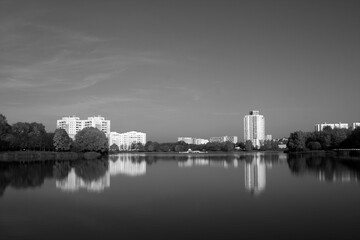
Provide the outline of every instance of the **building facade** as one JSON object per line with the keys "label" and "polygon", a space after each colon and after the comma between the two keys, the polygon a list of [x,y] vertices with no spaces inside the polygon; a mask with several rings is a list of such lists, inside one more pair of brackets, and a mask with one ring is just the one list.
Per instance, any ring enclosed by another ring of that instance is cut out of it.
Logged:
{"label": "building facade", "polygon": [[352,129],[357,129],[355,128],[360,127],[360,122],[355,122],[353,123],[352,124]]}
{"label": "building facade", "polygon": [[62,119],[58,120],[57,121],[57,128],[60,128],[65,130],[73,140],[76,134],[76,133],[83,129],[83,122],[80,118],[73,115],[74,116],[63,117]]}
{"label": "building facade", "polygon": [[74,139],[76,134],[81,130],[87,127],[93,127],[98,129],[105,133],[107,136],[110,132],[110,120],[105,120],[105,118],[100,116],[101,115],[94,117],[90,117],[89,116],[87,120],[81,120],[80,118],[73,115],[74,116],[63,117],[62,119],[58,120],[57,121],[57,128],[60,128],[66,130],[70,138]]}
{"label": "building facade", "polygon": [[244,141],[250,140],[255,148],[260,148],[260,147],[263,143],[265,139],[265,120],[264,116],[259,114],[259,111],[250,111],[250,114],[245,116],[244,119]]}
{"label": "building facade", "polygon": [[316,124],[315,127],[315,131],[319,132],[320,131],[324,131],[322,130],[326,127],[330,127],[332,129],[338,128],[343,129],[347,129],[349,128],[349,124],[347,123],[343,123],[339,122],[341,123],[326,123]]}
{"label": "building facade", "polygon": [[111,132],[108,136],[109,136],[109,146],[116,144],[119,148],[121,150],[131,150],[132,144],[140,143],[144,145],[146,144],[146,133],[133,131],[129,131],[131,132],[119,133],[115,132]]}
{"label": "building facade", "polygon": [[178,142],[182,141],[188,144],[194,144],[194,138],[190,137],[178,137],[178,141],[177,139]]}
{"label": "building facade", "polygon": [[238,142],[238,137],[236,136],[221,136],[219,137],[212,137],[210,138],[210,142],[217,142],[221,143],[229,141],[235,144]]}
{"label": "building facade", "polygon": [[178,137],[177,141],[179,142],[182,141],[188,144],[192,144],[201,145],[205,144],[209,142],[209,140],[205,139],[198,138],[188,137]]}

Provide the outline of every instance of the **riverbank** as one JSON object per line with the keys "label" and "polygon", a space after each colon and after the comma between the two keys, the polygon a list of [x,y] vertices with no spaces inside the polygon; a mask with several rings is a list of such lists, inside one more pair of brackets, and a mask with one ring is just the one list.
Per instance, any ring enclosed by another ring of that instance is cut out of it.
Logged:
{"label": "riverbank", "polygon": [[61,161],[74,161],[84,159],[88,160],[93,159],[99,158],[102,156],[100,153],[94,152],[81,153],[73,152],[54,152],[32,151],[16,151],[14,152],[0,152],[0,162],[7,163],[12,163],[17,162],[21,163],[38,162]]}

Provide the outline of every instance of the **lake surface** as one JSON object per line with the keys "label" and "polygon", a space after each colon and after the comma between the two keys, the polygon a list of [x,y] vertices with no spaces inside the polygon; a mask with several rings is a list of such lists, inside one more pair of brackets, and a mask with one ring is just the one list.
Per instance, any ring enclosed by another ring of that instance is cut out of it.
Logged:
{"label": "lake surface", "polygon": [[360,239],[360,164],[349,161],[343,161],[320,155],[301,155],[291,156],[281,153],[250,153],[248,154],[219,154],[197,155],[162,154],[123,154],[113,155],[104,160],[84,161],[73,163],[63,163],[0,165],[0,239],[105,239],[109,238],[124,239],[313,239]]}

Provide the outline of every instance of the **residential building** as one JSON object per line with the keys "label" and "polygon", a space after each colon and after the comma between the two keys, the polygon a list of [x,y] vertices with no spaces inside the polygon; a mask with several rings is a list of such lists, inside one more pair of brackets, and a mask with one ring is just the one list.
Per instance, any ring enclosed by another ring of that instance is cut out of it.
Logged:
{"label": "residential building", "polygon": [[177,139],[178,143],[179,141],[183,141],[188,144],[192,144],[201,145],[205,144],[209,142],[209,140],[200,138],[188,137],[178,137],[178,141]]}
{"label": "residential building", "polygon": [[324,131],[322,130],[326,127],[330,127],[332,129],[338,128],[343,129],[347,129],[349,128],[349,124],[347,123],[343,123],[339,122],[341,123],[326,123],[316,124],[315,127],[315,131],[319,132],[320,131]]}
{"label": "residential building", "polygon": [[100,130],[106,134],[109,134],[110,132],[110,120],[105,120],[105,118],[99,115],[98,116],[90,117],[89,116],[87,120],[84,120],[84,127],[92,127],[96,128]]}
{"label": "residential building", "polygon": [[83,122],[80,118],[73,115],[71,116],[61,118],[63,119],[57,120],[57,128],[60,128],[65,130],[72,139],[74,139],[74,138],[77,133],[78,132],[84,128],[83,123]]}
{"label": "residential building", "polygon": [[206,139],[196,138],[194,138],[194,144],[199,145],[203,145],[208,143],[210,141]]}
{"label": "residential building", "polygon": [[255,148],[260,148],[260,147],[263,143],[265,139],[265,120],[264,116],[259,114],[259,111],[250,111],[250,115],[245,115],[244,120],[244,141],[250,140]]}
{"label": "residential building", "polygon": [[352,124],[352,129],[354,129],[358,127],[360,127],[360,122],[355,122],[353,123]]}
{"label": "residential building", "polygon": [[268,134],[265,136],[265,140],[271,141],[272,139],[272,135]]}
{"label": "residential building", "polygon": [[146,144],[146,133],[139,132],[133,131],[129,131],[131,132],[120,133],[114,132],[110,132],[109,137],[109,146],[116,144],[119,148],[121,150],[130,150],[133,143],[140,143],[144,145]]}
{"label": "residential building", "polygon": [[101,115],[94,117],[90,117],[89,116],[87,120],[80,120],[80,118],[74,115],[70,116],[61,118],[63,119],[57,120],[57,128],[65,129],[69,136],[73,139],[74,139],[76,134],[81,130],[84,128],[88,127],[92,127],[97,128],[103,132],[107,135],[110,133],[110,120],[105,120],[105,118],[100,116]]}
{"label": "residential building", "polygon": [[194,138],[190,137],[178,137],[178,142],[182,141],[188,144],[194,144]]}
{"label": "residential building", "polygon": [[236,136],[222,136],[218,137],[212,137],[210,138],[210,142],[218,142],[220,143],[229,141],[233,143],[237,143],[238,141],[238,137]]}

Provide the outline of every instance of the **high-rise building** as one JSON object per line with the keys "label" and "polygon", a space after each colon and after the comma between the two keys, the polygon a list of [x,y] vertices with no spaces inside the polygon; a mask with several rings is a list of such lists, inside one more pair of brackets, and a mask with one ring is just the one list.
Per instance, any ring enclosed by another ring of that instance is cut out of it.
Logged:
{"label": "high-rise building", "polygon": [[244,119],[244,141],[251,140],[254,147],[259,148],[263,143],[265,139],[265,120],[264,116],[259,114],[259,111],[250,111],[250,114],[245,116]]}
{"label": "high-rise building", "polygon": [[324,131],[322,130],[326,127],[330,127],[331,129],[340,128],[340,129],[345,128],[345,129],[349,128],[349,124],[347,123],[343,123],[339,122],[341,123],[326,123],[316,124],[315,127],[315,131]]}
{"label": "high-rise building", "polygon": [[87,120],[84,120],[84,127],[92,127],[96,128],[100,130],[106,134],[109,134],[110,132],[110,120],[105,120],[105,118],[99,115],[98,116],[90,117],[89,116]]}
{"label": "high-rise building", "polygon": [[140,143],[144,145],[146,144],[146,133],[138,132],[134,131],[130,131],[130,132],[123,133],[111,132],[109,135],[109,146],[113,145],[111,144],[117,144],[121,151],[122,150],[127,150],[131,149],[131,145],[134,143]]}
{"label": "high-rise building", "polygon": [[80,117],[77,117],[73,115],[74,116],[63,117],[62,119],[58,120],[57,121],[57,128],[60,128],[65,130],[72,139],[74,139],[74,138],[77,133],[78,132],[83,129],[83,121],[78,118]]}
{"label": "high-rise building", "polygon": [[86,127],[93,127],[98,129],[105,133],[107,136],[110,132],[110,120],[105,120],[105,118],[100,116],[90,117],[89,116],[87,120],[80,120],[80,118],[73,115],[74,116],[63,117],[62,119],[58,120],[57,121],[57,128],[65,129],[69,136],[73,139],[74,139],[76,134],[81,130]]}

